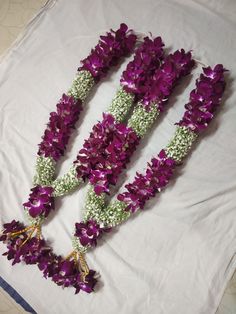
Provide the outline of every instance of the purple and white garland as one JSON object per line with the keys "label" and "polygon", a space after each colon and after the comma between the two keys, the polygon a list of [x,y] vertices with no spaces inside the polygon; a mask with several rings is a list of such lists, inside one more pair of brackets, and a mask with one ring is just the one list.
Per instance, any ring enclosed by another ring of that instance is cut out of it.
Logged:
{"label": "purple and white garland", "polygon": [[[218,64],[213,68],[203,68],[203,72],[200,77],[196,82],[196,87],[190,94],[190,100],[185,106],[186,110],[180,122],[176,123],[178,125],[174,136],[166,148],[161,150],[158,155],[147,164],[147,168],[144,174],[137,173],[133,182],[125,185],[125,191],[117,195],[117,200],[107,206],[99,198],[93,189],[89,191],[89,199],[87,205],[88,212],[93,205],[97,210],[95,214],[93,210],[87,214],[87,218],[85,222],[75,224],[74,245],[79,250],[84,252],[91,247],[96,246],[98,240],[104,232],[110,231],[112,227],[117,225],[128,219],[131,214],[143,209],[147,201],[165,188],[173,176],[175,168],[179,165],[190,150],[199,133],[207,127],[213,118],[222,98],[223,93],[225,89],[224,69],[222,65]],[[97,232],[90,232],[91,226],[96,226]],[[96,201],[99,203],[97,207]]]}
{"label": "purple and white garland", "polygon": [[[89,247],[96,246],[98,240],[104,232],[109,232],[113,226],[118,225],[129,217],[131,213],[144,208],[146,202],[153,197],[165,187],[173,175],[174,170],[187,154],[198,134],[207,127],[213,117],[222,97],[225,87],[224,74],[225,70],[222,65],[217,65],[213,68],[205,68],[196,83],[196,88],[191,92],[189,103],[185,105],[186,110],[179,123],[174,137],[166,148],[160,151],[157,157],[152,159],[147,168],[145,174],[137,173],[133,182],[126,185],[126,190],[117,196],[117,200],[106,207],[104,201],[104,193],[109,193],[110,185],[115,185],[119,175],[128,162],[140,141],[160,113],[178,81],[184,76],[189,74],[194,64],[191,53],[186,53],[183,49],[167,56],[163,57],[163,44],[160,36],[153,40],[145,37],[143,45],[136,50],[134,60],[129,63],[121,78],[121,90],[107,112],[103,114],[103,120],[95,125],[92,132],[77,155],[74,167],[73,179],[78,181],[88,179],[93,188],[90,192],[90,200],[87,205],[86,220],[75,224],[75,234],[74,250],[66,259],[56,255],[41,236],[41,224],[43,219],[47,217],[54,208],[55,182],[60,185],[62,181],[53,182],[53,164],[63,155],[71,133],[78,119],[84,99],[92,85],[103,77],[111,66],[116,64],[121,57],[129,53],[134,46],[137,37],[122,23],[120,27],[116,32],[112,31],[105,36],[101,36],[100,42],[86,59],[82,60],[82,66],[78,69],[81,76],[77,79],[67,95],[63,95],[57,106],[57,111],[50,114],[50,119],[39,147],[38,173],[35,180],[37,185],[32,188],[28,201],[23,204],[32,218],[33,224],[27,227],[15,220],[5,224],[0,240],[7,244],[7,252],[3,254],[14,264],[23,261],[27,264],[36,264],[46,278],[51,278],[57,285],[65,287],[75,287],[75,294],[82,290],[88,293],[92,292],[97,281],[95,271],[89,269],[84,258],[84,254]],[[134,100],[138,102],[130,119],[126,125],[123,121]],[[64,190],[69,191],[77,184],[73,184]],[[81,91],[78,82],[82,83]],[[125,106],[127,99],[129,104]]]}

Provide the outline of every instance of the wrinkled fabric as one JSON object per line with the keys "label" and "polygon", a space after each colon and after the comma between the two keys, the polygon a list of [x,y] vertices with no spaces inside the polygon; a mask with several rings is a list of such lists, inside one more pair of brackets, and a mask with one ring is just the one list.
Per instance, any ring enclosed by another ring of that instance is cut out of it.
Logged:
{"label": "wrinkled fabric", "polygon": [[[50,112],[54,111],[62,93],[68,90],[81,60],[86,57],[98,40],[98,36],[111,28],[116,29],[122,21],[145,37],[150,30],[154,36],[161,36],[168,50],[172,52],[178,49],[193,50],[194,57],[207,65],[222,63],[229,71],[223,107],[204,134],[199,139],[190,156],[179,169],[175,179],[164,192],[147,203],[146,210],[135,216],[118,229],[105,235],[96,248],[87,254],[87,261],[90,267],[101,274],[100,283],[96,293],[75,295],[72,289],[62,289],[43,277],[36,267],[19,264],[13,267],[5,257],[0,256],[0,275],[20,293],[37,312],[46,314],[83,313],[131,314],[135,313],[166,314],[215,314],[227,283],[235,270],[236,224],[236,137],[236,73],[235,44],[236,30],[236,11],[234,1],[208,1],[162,0],[112,1],[73,0],[67,1],[49,1],[46,6],[28,26],[23,36],[12,48],[0,65],[0,193],[0,224],[14,220],[24,220],[21,202],[27,199],[32,184],[38,144],[45,128]],[[133,179],[136,171],[142,171],[148,161],[168,143],[175,129],[174,123],[181,118],[188,96],[201,69],[199,64],[192,75],[183,80],[171,98],[168,112],[158,122],[136,151],[119,183],[123,184]],[[107,109],[119,84],[120,76],[130,57],[99,83],[86,103],[75,133],[69,143],[67,151],[59,164],[58,173],[62,174],[68,169],[94,124],[102,118],[102,112]],[[46,238],[52,242],[56,253],[66,255],[72,250],[70,238],[74,231],[74,223],[81,220],[87,187],[83,187],[78,191],[55,202],[56,211],[41,230]],[[7,249],[0,244],[0,254]]]}

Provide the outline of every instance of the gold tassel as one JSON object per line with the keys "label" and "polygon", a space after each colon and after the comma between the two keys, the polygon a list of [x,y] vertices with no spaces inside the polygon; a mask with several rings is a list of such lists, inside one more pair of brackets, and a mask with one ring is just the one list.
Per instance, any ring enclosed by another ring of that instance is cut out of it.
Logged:
{"label": "gold tassel", "polygon": [[30,230],[34,228],[34,225],[30,226],[29,226],[21,230],[14,232],[10,233],[11,236],[15,236],[21,234]]}
{"label": "gold tassel", "polygon": [[73,251],[64,259],[69,260],[71,260],[69,259],[73,256],[74,258],[74,254],[77,252],[75,250]]}
{"label": "gold tassel", "polygon": [[29,240],[30,240],[35,232],[36,230],[36,234],[38,239],[39,240],[41,236],[41,226],[38,224],[34,225],[32,225],[25,228],[21,230],[14,232],[10,233],[10,236],[13,237],[21,234],[27,232],[25,233],[29,232],[28,236],[27,237],[20,246],[21,247]]}
{"label": "gold tassel", "polygon": [[83,282],[86,282],[85,278],[89,273],[89,268],[85,260],[84,254],[81,253],[76,250],[74,250],[64,259],[69,260],[73,257],[74,262],[76,266],[77,266],[79,271],[81,275],[81,278]]}
{"label": "gold tassel", "polygon": [[79,259],[81,270],[81,276],[83,281],[86,282],[85,279],[88,274],[89,274],[89,268],[87,264],[85,259],[84,254],[83,254],[80,252],[78,252]]}

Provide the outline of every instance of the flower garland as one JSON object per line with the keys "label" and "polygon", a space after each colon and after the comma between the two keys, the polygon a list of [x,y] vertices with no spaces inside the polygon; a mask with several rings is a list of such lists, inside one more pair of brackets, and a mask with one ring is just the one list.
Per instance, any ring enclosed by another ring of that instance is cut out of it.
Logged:
{"label": "flower garland", "polygon": [[181,120],[176,124],[178,125],[174,136],[166,148],[161,150],[158,155],[147,164],[147,168],[145,174],[141,174],[137,173],[133,182],[125,185],[126,191],[117,195],[117,200],[106,206],[104,198],[96,194],[92,186],[87,196],[85,218],[83,222],[75,224],[75,231],[73,241],[74,252],[85,252],[90,248],[96,246],[98,240],[104,232],[110,231],[112,227],[116,226],[127,220],[134,212],[143,209],[147,201],[162,191],[169,182],[174,173],[175,168],[182,162],[190,150],[199,133],[207,127],[213,118],[217,108],[219,106],[225,87],[224,71],[226,71],[220,63],[213,68],[203,68],[203,72],[200,77],[196,82],[196,87],[190,94],[190,100],[185,106],[186,110]]}
{"label": "flower garland", "polygon": [[[121,78],[121,87],[118,91],[107,113],[103,114],[103,121],[95,125],[89,139],[85,141],[83,147],[79,152],[73,167],[66,175],[53,181],[55,162],[63,155],[71,132],[79,115],[81,103],[84,99],[86,93],[75,96],[75,90],[79,88],[76,82],[66,96],[64,93],[57,107],[57,112],[50,113],[50,120],[39,147],[35,181],[35,186],[31,191],[28,201],[23,204],[33,224],[27,227],[15,220],[10,223],[4,225],[4,230],[0,240],[7,244],[7,252],[3,254],[14,264],[23,261],[27,264],[37,264],[46,278],[51,278],[57,285],[65,287],[74,286],[76,294],[81,290],[91,293],[97,281],[95,271],[89,269],[83,255],[89,248],[97,245],[97,240],[105,232],[109,232],[113,226],[117,225],[126,220],[132,213],[144,208],[146,201],[162,190],[167,185],[173,174],[175,168],[187,154],[200,131],[206,128],[211,120],[220,101],[225,88],[224,73],[225,69],[221,65],[205,68],[196,84],[196,89],[191,92],[189,103],[185,106],[186,110],[183,117],[179,123],[174,137],[168,146],[158,154],[157,158],[153,158],[148,165],[145,175],[137,174],[133,183],[126,185],[126,191],[118,195],[116,201],[106,207],[104,193],[109,193],[109,186],[116,184],[119,175],[129,160],[140,140],[146,133],[162,110],[174,87],[181,77],[187,75],[191,70],[194,64],[190,53],[186,53],[183,49],[163,58],[163,42],[159,37],[152,41],[146,37],[142,46],[136,50],[135,57],[128,65]],[[67,258],[55,255],[41,235],[41,223],[49,214],[54,207],[54,197],[68,193],[87,177],[92,187],[89,192],[83,221],[75,224],[75,230],[73,242],[74,250]],[[126,25],[122,24],[117,32],[108,33],[106,37],[101,36],[101,42],[92,51],[90,56],[82,61],[82,66],[78,72],[88,71],[93,77],[93,84],[105,75],[109,67],[117,62],[118,58],[131,50],[136,39],[135,35],[131,34]],[[134,100],[139,102],[126,126],[123,122]],[[86,90],[85,86],[81,89]]]}

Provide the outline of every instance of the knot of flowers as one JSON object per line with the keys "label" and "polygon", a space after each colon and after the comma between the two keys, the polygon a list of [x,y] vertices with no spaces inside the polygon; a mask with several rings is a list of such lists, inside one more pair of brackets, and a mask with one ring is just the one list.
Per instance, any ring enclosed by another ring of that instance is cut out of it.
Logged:
{"label": "knot of flowers", "polygon": [[51,280],[59,286],[64,287],[62,288],[69,287],[74,287],[76,295],[80,290],[90,293],[93,291],[95,286],[97,282],[96,276],[96,272],[93,270],[89,270],[89,273],[83,279],[81,272],[79,268],[78,260],[75,260],[73,256],[71,259],[64,259],[60,256],[55,255],[51,250],[45,255],[40,257],[38,261],[38,267],[42,272],[45,278],[51,278]]}
{"label": "knot of flowers", "polygon": [[185,106],[186,110],[184,115],[182,119],[177,125],[185,126],[197,133],[206,128],[212,119],[215,111],[219,104],[223,94],[226,85],[224,77],[224,72],[226,71],[221,64],[217,64],[214,68],[209,67],[203,68],[203,74],[201,74],[199,79],[196,82],[196,88],[190,94],[190,100]]}
{"label": "knot of flowers", "polygon": [[31,190],[28,201],[23,204],[23,205],[28,211],[30,215],[34,218],[38,216],[42,215],[45,217],[47,217],[52,209],[54,209],[54,199],[52,195],[53,193],[53,188],[51,187],[37,185],[33,188]]}
{"label": "knot of flowers", "polygon": [[89,138],[85,142],[77,157],[76,163],[78,163],[77,172],[78,177],[87,178],[89,179],[90,183],[94,185],[94,189],[97,194],[104,192],[108,193],[110,184],[115,185],[120,173],[127,163],[139,142],[139,138],[133,130],[122,123],[117,123],[111,114],[103,114],[103,121],[95,125]]}
{"label": "knot of flowers", "polygon": [[173,173],[175,166],[175,162],[173,158],[168,158],[164,150],[162,150],[159,154],[157,158],[153,158],[148,165],[145,175],[137,173],[133,183],[127,184],[125,187],[127,191],[123,192],[124,193],[118,195],[118,200],[125,202],[127,206],[125,210],[129,210],[133,213],[139,209],[143,209],[146,202],[149,198],[153,197],[156,193],[161,191],[168,183]]}
{"label": "knot of flowers", "polygon": [[79,117],[79,115],[82,109],[82,104],[81,100],[73,99],[75,98],[64,94],[57,105],[57,112],[51,112],[49,122],[42,138],[43,140],[39,145],[38,155],[46,157],[52,157],[56,161],[63,155],[70,137],[70,135]]}
{"label": "knot of flowers", "polygon": [[83,278],[78,266],[78,260],[76,264],[74,260],[64,260],[61,256],[57,256],[47,244],[45,240],[34,236],[30,238],[25,230],[27,227],[18,221],[13,220],[12,222],[3,225],[4,230],[0,237],[0,241],[4,242],[7,247],[7,251],[3,255],[7,257],[8,260],[12,260],[12,265],[22,262],[29,264],[37,264],[38,267],[42,272],[45,278],[51,278],[57,285],[65,287],[71,286],[75,288],[75,294],[82,290],[88,293],[92,292],[97,281],[95,277],[96,272],[92,270]]}
{"label": "knot of flowers", "polygon": [[7,251],[2,255],[7,256],[7,260],[12,260],[12,265],[13,265],[22,261],[28,264],[36,264],[40,256],[45,254],[49,250],[44,240],[40,238],[35,236],[29,237],[29,235],[25,229],[27,229],[23,224],[18,221],[13,220],[12,222],[3,225],[4,229],[2,234],[0,238],[0,241],[6,243],[7,247]]}
{"label": "knot of flowers", "polygon": [[92,48],[90,55],[88,57],[81,61],[82,65],[78,70],[86,70],[90,72],[95,80],[96,81],[100,80],[108,71],[110,66],[116,65],[120,57],[124,56],[131,52],[134,47],[137,37],[133,34],[132,30],[129,30],[126,24],[123,23],[118,30],[109,32],[104,36],[100,36],[100,40],[93,50]]}

